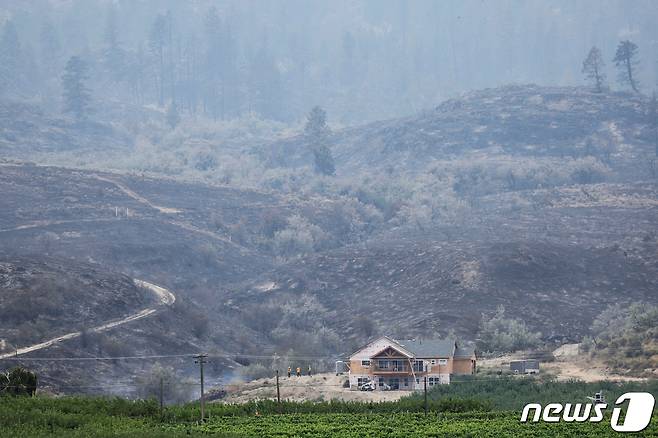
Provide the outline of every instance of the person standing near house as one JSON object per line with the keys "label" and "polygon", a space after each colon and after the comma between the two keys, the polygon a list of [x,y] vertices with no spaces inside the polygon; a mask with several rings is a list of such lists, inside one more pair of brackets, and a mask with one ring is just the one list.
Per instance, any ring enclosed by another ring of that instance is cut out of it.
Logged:
{"label": "person standing near house", "polygon": [[292,372],[290,365],[287,370],[287,375],[289,379],[291,376],[291,370]]}
{"label": "person standing near house", "polygon": [[308,375],[310,378],[311,374],[311,367],[309,364],[308,369]]}
{"label": "person standing near house", "polygon": [[296,373],[297,377],[301,377],[301,368],[299,367],[296,368]]}

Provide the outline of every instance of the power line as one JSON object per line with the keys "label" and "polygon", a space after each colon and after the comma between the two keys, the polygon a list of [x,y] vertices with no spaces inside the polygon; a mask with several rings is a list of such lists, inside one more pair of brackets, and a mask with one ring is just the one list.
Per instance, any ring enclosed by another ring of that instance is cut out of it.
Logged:
{"label": "power line", "polygon": [[[157,355],[123,356],[93,357],[36,357],[16,356],[0,358],[0,361],[4,360],[13,361],[29,360],[34,361],[102,361],[125,360],[157,359],[172,358],[192,358],[198,355],[198,353],[189,353],[187,354]],[[287,356],[275,354],[269,355],[262,355],[239,353],[216,353],[214,354],[208,354],[207,357],[212,358],[228,358],[232,359],[236,358],[255,359],[274,359],[297,360],[333,360],[341,356]]]}
{"label": "power line", "polygon": [[125,360],[160,359],[165,358],[192,358],[196,353],[190,353],[188,354],[164,355],[125,356],[107,357],[24,357],[26,356],[0,358],[0,361],[4,360],[11,361],[86,361],[102,361]]}
{"label": "power line", "polygon": [[[95,389],[118,388],[134,388],[140,384],[136,382],[134,383],[117,384],[97,385],[67,385],[45,384],[40,384],[39,389],[48,389],[52,388],[63,389]],[[171,383],[163,382],[163,386],[168,387],[193,387],[200,385],[192,382],[188,383]],[[0,389],[9,388],[23,388],[26,386],[16,385],[7,385],[9,386],[1,385]]]}
{"label": "power line", "polygon": [[[0,358],[0,361],[99,361],[164,359],[177,358],[192,358],[199,353],[186,353],[184,354],[150,355],[116,356],[82,357],[67,356],[61,357],[40,357],[16,356]],[[328,360],[345,359],[345,356],[335,355],[313,356],[289,356],[277,354],[266,355],[262,355],[243,353],[215,353],[206,355],[208,358],[245,359],[250,359],[295,360]],[[477,360],[490,360],[503,359],[503,362],[518,360],[535,360],[558,359],[560,357],[555,357],[552,352],[547,352],[543,354],[522,355],[518,358],[506,358],[499,356],[481,356]],[[615,347],[608,347],[598,350],[594,348],[591,352],[598,353],[605,353],[606,351],[619,352],[652,352],[652,349]]]}

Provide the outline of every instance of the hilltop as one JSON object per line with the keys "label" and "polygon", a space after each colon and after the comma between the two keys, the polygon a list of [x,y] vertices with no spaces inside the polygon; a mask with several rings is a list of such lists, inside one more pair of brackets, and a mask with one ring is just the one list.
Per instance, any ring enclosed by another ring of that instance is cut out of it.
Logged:
{"label": "hilltop", "polygon": [[[373,123],[335,132],[330,141],[336,161],[337,173],[341,176],[367,171],[394,173],[421,173],[439,163],[479,160],[474,164],[484,166],[505,164],[511,169],[515,163],[530,159],[550,163],[591,156],[609,164],[625,178],[637,178],[637,172],[629,174],[627,166],[636,160],[654,152],[651,133],[647,125],[648,99],[642,95],[616,92],[595,93],[585,87],[544,87],[529,85],[525,86],[512,86],[474,91],[444,102],[433,109],[425,111],[416,116]],[[305,145],[306,139],[301,136],[279,141],[263,149],[272,165],[297,166],[310,163],[312,156]]]}

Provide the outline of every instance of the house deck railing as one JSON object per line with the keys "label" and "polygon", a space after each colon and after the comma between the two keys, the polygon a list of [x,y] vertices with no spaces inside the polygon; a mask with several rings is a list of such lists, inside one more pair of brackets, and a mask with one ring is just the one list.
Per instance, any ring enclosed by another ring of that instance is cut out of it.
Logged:
{"label": "house deck railing", "polygon": [[379,372],[411,372],[411,368],[407,365],[397,366],[381,367],[377,365],[376,364],[373,368],[374,371]]}
{"label": "house deck railing", "polygon": [[383,366],[375,362],[372,367],[373,372],[379,372],[383,373],[387,372],[392,373],[407,373],[411,374],[413,369],[413,374],[414,373],[419,374],[425,371],[420,367],[415,366],[412,368],[408,362],[398,363],[388,363],[388,366]]}

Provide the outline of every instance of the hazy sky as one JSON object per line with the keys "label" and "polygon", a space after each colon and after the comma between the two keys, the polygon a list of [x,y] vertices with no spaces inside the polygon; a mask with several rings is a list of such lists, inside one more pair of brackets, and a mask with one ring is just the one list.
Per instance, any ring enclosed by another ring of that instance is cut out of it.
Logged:
{"label": "hazy sky", "polygon": [[[462,1],[343,0],[333,1],[284,0],[189,0],[119,0],[5,1],[0,2],[0,18],[14,22],[22,46],[39,65],[44,65],[44,23],[50,23],[58,40],[60,60],[47,68],[61,68],[71,54],[85,54],[98,74],[92,75],[98,94],[106,88],[99,68],[107,41],[108,14],[113,13],[118,44],[132,58],[131,64],[145,64],[139,73],[140,89],[130,91],[127,82],[117,88],[126,90],[112,93],[113,98],[133,103],[155,101],[158,86],[150,41],[157,14],[167,14],[171,35],[167,35],[165,54],[172,59],[161,79],[172,84],[161,100],[171,100],[192,93],[190,108],[209,86],[221,101],[223,117],[254,110],[269,118],[296,120],[315,104],[323,105],[334,118],[347,123],[411,114],[467,90],[517,83],[583,85],[582,61],[593,44],[602,49],[610,84],[618,89],[612,58],[619,39],[632,39],[639,47],[638,75],[643,92],[649,92],[655,87],[658,56],[658,8],[654,1],[597,0],[563,1],[478,0]],[[210,52],[207,18],[211,8],[216,8],[222,42],[216,52]],[[60,74],[43,67],[38,82]],[[209,54],[216,59],[209,63]]]}

